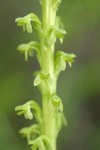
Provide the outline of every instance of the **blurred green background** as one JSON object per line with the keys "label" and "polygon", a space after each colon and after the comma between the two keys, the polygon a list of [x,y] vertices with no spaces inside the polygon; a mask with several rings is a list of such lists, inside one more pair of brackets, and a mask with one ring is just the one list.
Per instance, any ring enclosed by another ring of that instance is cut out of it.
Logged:
{"label": "blurred green background", "polygon": [[[65,116],[66,116],[68,122],[68,126],[63,128],[60,133],[58,140],[58,150],[100,150],[100,50],[99,52],[100,46],[100,0],[63,0],[58,13],[61,17],[63,21],[68,34],[65,38],[63,46],[58,42],[56,45],[56,49],[61,49],[67,52],[71,52],[76,53],[77,57],[74,64],[72,68],[67,67],[67,70],[61,74],[58,83],[58,94],[63,100]],[[37,39],[36,35],[34,34],[23,33],[22,28],[18,28],[15,23],[15,18],[26,15],[26,14],[31,12],[35,12],[41,17],[40,7],[37,0],[9,0],[11,1],[4,0],[0,0],[0,150],[28,150],[26,140],[19,136],[18,131],[20,128],[29,124],[30,123],[22,118],[24,117],[17,117],[14,109],[16,105],[22,104],[28,100],[35,99],[41,103],[41,98],[37,88],[34,88],[32,84],[34,79],[33,74],[32,76],[34,70],[38,69],[38,64],[36,60],[29,59],[29,62],[25,62],[23,56],[16,49],[17,45],[24,42],[28,42],[33,39]]]}

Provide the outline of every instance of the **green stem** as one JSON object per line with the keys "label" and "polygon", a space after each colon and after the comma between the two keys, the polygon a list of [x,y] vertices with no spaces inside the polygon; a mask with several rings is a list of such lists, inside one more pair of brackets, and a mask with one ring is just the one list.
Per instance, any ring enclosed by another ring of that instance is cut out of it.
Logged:
{"label": "green stem", "polygon": [[43,23],[42,21],[43,25],[43,29],[46,30],[47,26],[48,27],[50,23],[49,21],[50,17],[50,0],[42,0],[42,19]]}
{"label": "green stem", "polygon": [[[50,27],[50,26],[55,25],[55,20],[56,14],[52,7],[52,0],[42,0],[42,22],[43,34],[41,38],[41,67],[42,71],[49,73],[50,77],[50,82],[48,82],[48,87],[43,87],[41,88],[46,88],[48,89],[44,92],[45,91],[41,91],[42,93],[42,113],[43,117],[42,134],[46,135],[50,139],[50,143],[53,150],[56,150],[56,114],[54,109],[53,111],[50,104],[49,106],[49,100],[53,93],[56,93],[56,81],[54,71],[54,45],[50,46],[52,47],[45,48],[44,41],[46,29]],[[46,86],[45,84],[44,86]]]}
{"label": "green stem", "polygon": [[55,111],[50,110],[50,106],[48,105],[48,101],[50,98],[50,96],[48,95],[43,95],[42,99],[43,101],[42,100],[43,108],[43,133],[41,134],[45,134],[49,138],[52,149],[52,150],[56,150],[56,125],[55,127],[56,124],[55,119],[56,115]]}

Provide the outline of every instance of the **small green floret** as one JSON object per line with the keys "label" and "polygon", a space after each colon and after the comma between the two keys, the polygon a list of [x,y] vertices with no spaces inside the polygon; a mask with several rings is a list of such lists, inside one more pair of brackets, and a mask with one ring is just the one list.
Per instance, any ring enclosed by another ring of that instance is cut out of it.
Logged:
{"label": "small green floret", "polygon": [[36,77],[33,84],[35,85],[33,86],[37,86],[43,82],[41,81],[45,81],[49,78],[49,74],[45,72],[41,72],[41,70],[38,75]]}
{"label": "small green floret", "polygon": [[21,129],[20,129],[19,133],[23,135],[22,136],[27,138],[28,144],[31,139],[32,141],[32,138],[37,137],[35,136],[40,135],[40,126],[37,124],[33,124],[35,125],[32,125],[28,127],[24,127]]}
{"label": "small green floret", "polygon": [[18,26],[22,26],[23,27],[23,31],[25,31],[25,29],[28,33],[32,33],[34,27],[34,30],[41,30],[41,22],[36,14],[32,13],[31,13],[27,15],[26,16],[17,18],[15,21],[16,22]]}
{"label": "small green floret", "polygon": [[27,61],[28,60],[28,56],[33,57],[34,55],[34,49],[36,51],[38,59],[40,56],[40,44],[39,43],[35,41],[31,41],[31,42],[24,44],[20,44],[17,49],[19,50],[17,51],[21,51],[19,52],[24,53],[25,57],[25,61]]}
{"label": "small green floret", "polygon": [[63,112],[63,106],[62,101],[59,96],[58,96],[55,94],[54,93],[50,99],[50,104],[51,102],[52,106],[56,108],[62,112]]}
{"label": "small green floret", "polygon": [[36,101],[32,100],[31,100],[26,103],[22,105],[16,107],[15,110],[16,112],[17,110],[17,115],[24,115],[25,119],[29,119],[29,120],[33,119],[33,113],[35,117],[35,119],[39,122],[41,122],[41,110],[38,103]]}
{"label": "small green floret", "polygon": [[68,63],[71,68],[73,61],[74,63],[74,58],[77,56],[75,54],[67,53],[66,53],[62,51],[58,51],[56,54],[55,59],[55,73],[57,77],[60,73],[60,72],[65,70],[66,68],[66,61]]}
{"label": "small green floret", "polygon": [[31,102],[32,101],[27,102],[26,104],[18,106],[15,108],[15,111],[17,111],[17,115],[24,115],[25,119],[29,119],[29,120],[33,119],[33,114],[31,110],[32,109]]}

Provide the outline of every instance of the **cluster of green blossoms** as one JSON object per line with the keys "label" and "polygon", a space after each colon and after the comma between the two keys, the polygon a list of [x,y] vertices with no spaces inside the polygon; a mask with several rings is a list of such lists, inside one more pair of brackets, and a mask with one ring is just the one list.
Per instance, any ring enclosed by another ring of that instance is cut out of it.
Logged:
{"label": "cluster of green blossoms", "polygon": [[48,2],[44,0],[40,1],[40,3],[43,8],[44,13],[43,18],[44,16],[46,17],[46,11],[47,11],[45,5],[48,4],[47,7],[51,7],[50,12],[47,13],[51,13],[49,16],[53,17],[53,21],[51,20],[48,24],[50,25],[46,25],[47,23],[46,18],[45,18],[44,17],[42,22],[37,15],[33,13],[31,13],[23,17],[19,17],[14,21],[18,24],[16,25],[23,27],[23,31],[27,31],[29,33],[35,32],[38,34],[39,40],[41,42],[34,41],[30,41],[30,42],[25,44],[25,43],[18,46],[18,51],[19,51],[25,55],[25,61],[27,61],[29,57],[33,57],[35,53],[39,63],[40,69],[40,71],[36,71],[35,74],[35,78],[33,84],[33,85],[38,87],[41,93],[42,97],[42,107],[40,107],[38,103],[36,101],[32,100],[31,100],[24,104],[16,107],[15,110],[16,110],[18,115],[24,115],[25,119],[27,119],[32,120],[34,116],[36,123],[28,127],[25,127],[20,130],[20,132],[23,136],[27,138],[28,144],[31,145],[32,150],[56,150],[56,140],[59,132],[63,124],[67,125],[66,124],[66,119],[64,118],[63,111],[63,106],[61,98],[56,94],[56,84],[60,73],[66,69],[66,66],[67,62],[70,67],[71,67],[73,62],[74,62],[75,55],[73,54],[66,53],[62,51],[58,51],[55,53],[54,49],[54,45],[57,39],[58,38],[61,44],[63,43],[63,39],[66,33],[66,31],[61,27],[63,27],[60,19],[56,14],[56,13],[61,2],[61,0],[47,0]]}

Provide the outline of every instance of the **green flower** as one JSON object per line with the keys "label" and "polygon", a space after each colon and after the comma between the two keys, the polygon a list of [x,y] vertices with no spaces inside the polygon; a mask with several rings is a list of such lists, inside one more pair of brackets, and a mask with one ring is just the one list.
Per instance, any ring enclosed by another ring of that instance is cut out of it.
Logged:
{"label": "green flower", "polygon": [[18,26],[22,26],[24,31],[26,30],[27,32],[32,33],[32,29],[33,30],[32,28],[36,29],[40,30],[41,26],[41,22],[38,17],[38,16],[33,13],[31,13],[27,15],[26,16],[17,18],[15,21],[15,23],[16,21]]}
{"label": "green flower", "polygon": [[40,57],[39,54],[40,56],[39,51],[40,47],[39,43],[35,41],[31,41],[31,42],[24,44],[24,43],[19,45],[17,49],[19,50],[17,51],[21,51],[19,52],[24,53],[26,62],[28,60],[28,56],[33,57],[34,55],[34,49],[37,53],[37,57],[39,58]]}
{"label": "green flower", "polygon": [[26,103],[22,105],[16,107],[15,110],[16,112],[17,110],[17,115],[24,115],[25,119],[29,119],[29,120],[33,119],[33,113],[34,115],[34,116],[37,121],[37,122],[41,122],[41,110],[38,104],[38,103],[33,100],[31,100]]}
{"label": "green flower", "polygon": [[58,96],[55,94],[54,93],[50,99],[50,102],[54,108],[56,108],[62,112],[63,110],[63,106],[62,101],[59,96]]}
{"label": "green flower", "polygon": [[62,51],[58,51],[56,54],[55,59],[55,73],[57,77],[58,77],[58,76],[60,72],[65,70],[66,68],[66,63],[68,63],[68,64],[71,68],[73,61],[74,63],[74,58],[77,56],[75,54],[67,53],[66,53]]}
{"label": "green flower", "polygon": [[35,124],[28,127],[25,127],[20,130],[19,133],[22,134],[23,137],[26,137],[28,142],[31,140],[32,140],[33,137],[36,137],[36,135],[40,135],[40,128],[38,124]]}
{"label": "green flower", "polygon": [[29,119],[29,120],[33,119],[33,114],[31,110],[32,108],[31,103],[33,102],[31,101],[28,102],[22,105],[16,107],[15,110],[15,111],[19,111],[17,113],[17,115],[24,115],[25,119]]}

